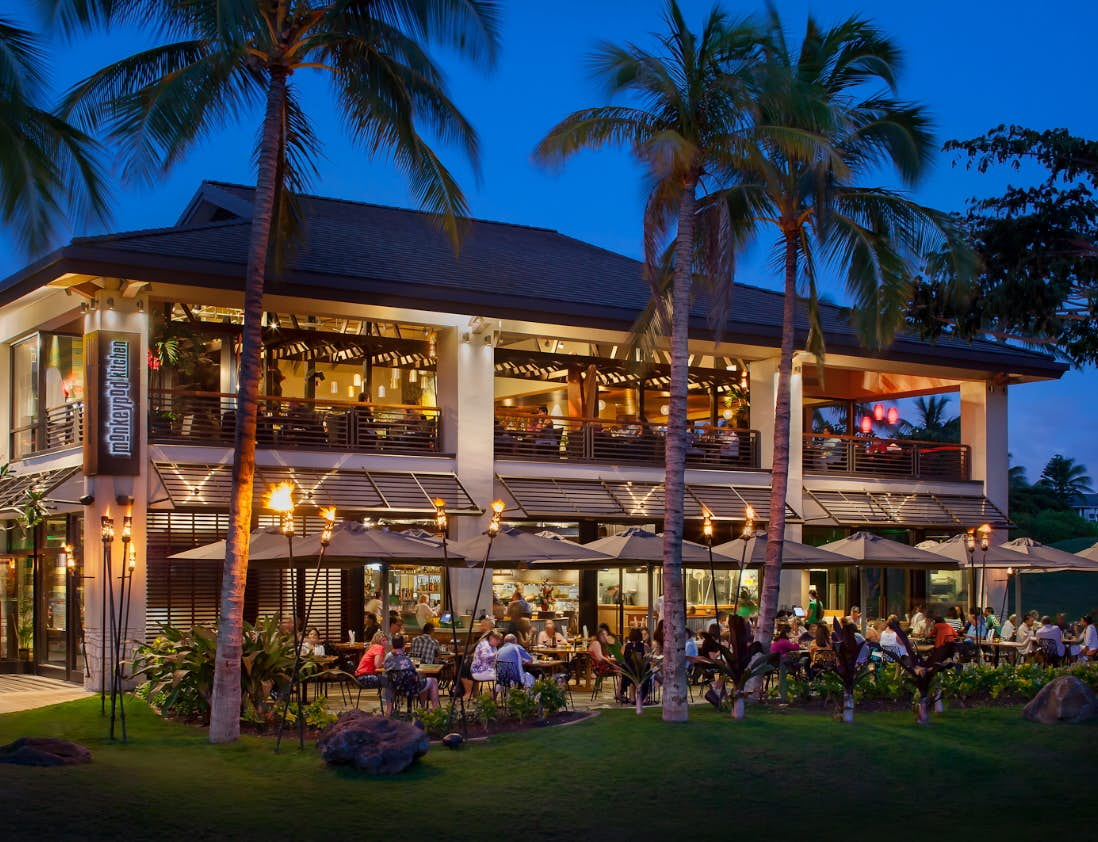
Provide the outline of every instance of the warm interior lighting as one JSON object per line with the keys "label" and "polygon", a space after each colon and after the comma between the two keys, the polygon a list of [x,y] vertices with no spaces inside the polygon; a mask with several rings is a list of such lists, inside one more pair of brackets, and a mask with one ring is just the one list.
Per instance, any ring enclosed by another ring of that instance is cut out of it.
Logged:
{"label": "warm interior lighting", "polygon": [[873,406],[873,417],[875,421],[880,422],[884,420],[886,416],[884,404],[878,403]]}
{"label": "warm interior lighting", "polygon": [[862,417],[860,424],[860,429],[863,434],[869,434],[872,432],[873,422],[872,418],[867,414]]}
{"label": "warm interior lighting", "polygon": [[897,407],[889,407],[887,414],[887,418],[888,424],[892,425],[896,425],[899,420],[899,413]]}

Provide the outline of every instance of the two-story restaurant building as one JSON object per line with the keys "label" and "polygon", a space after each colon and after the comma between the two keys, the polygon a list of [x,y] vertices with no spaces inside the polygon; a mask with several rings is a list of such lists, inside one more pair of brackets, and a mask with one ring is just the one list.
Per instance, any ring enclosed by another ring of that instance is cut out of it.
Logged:
{"label": "two-story restaurant building", "polygon": [[[476,535],[491,499],[503,498],[510,523],[586,541],[634,525],[660,530],[669,359],[628,352],[630,328],[650,295],[638,262],[542,228],[470,220],[459,257],[426,214],[334,199],[304,199],[304,238],[283,273],[266,284],[263,383],[258,430],[256,522],[265,523],[264,491],[278,481],[294,482],[303,531],[315,528],[317,506],[334,504],[342,517],[429,528],[436,496],[447,500],[454,539]],[[4,669],[33,669],[96,684],[104,582],[100,518],[131,516],[135,563],[129,626],[134,636],[216,620],[222,562],[170,559],[171,554],[223,538],[227,524],[243,285],[252,191],[244,186],[204,182],[174,227],[77,239],[0,284],[0,367],[11,385],[0,404],[0,425],[10,470],[0,481],[0,517],[6,518],[0,570],[0,658]],[[812,359],[794,366],[788,537],[816,544],[864,527],[913,543],[986,523],[1007,525],[1007,403],[1009,386],[1061,376],[1064,367],[1040,354],[985,342],[929,344],[904,336],[879,355],[862,350],[838,308],[823,307],[828,353],[822,377]],[[718,541],[738,534],[750,505],[760,526],[768,519],[774,392],[781,319],[780,294],[738,285],[721,341],[715,345],[702,301],[693,313],[686,513],[694,537],[704,508],[717,518]],[[384,586],[389,604],[407,609],[422,592],[437,606],[445,593],[440,569],[363,561],[322,570],[314,623],[334,641],[361,627],[364,598]],[[869,587],[844,570],[783,573],[782,603],[803,605],[810,582],[821,588],[830,608],[861,600],[870,615],[963,598],[964,578],[955,571],[879,571]],[[618,571],[497,571],[491,586],[500,597],[519,587],[574,624],[593,624]],[[918,396],[957,396],[960,440],[927,442],[904,437]],[[249,620],[287,611],[294,576],[277,566],[252,565],[244,611]],[[631,619],[649,599],[646,577],[627,570],[619,580]],[[472,609],[477,576],[452,572],[456,614]],[[690,602],[713,602],[708,577],[687,576]],[[32,497],[40,500],[44,518],[20,519]],[[717,596],[728,603],[733,580],[722,573]],[[122,551],[112,543],[117,576]]]}

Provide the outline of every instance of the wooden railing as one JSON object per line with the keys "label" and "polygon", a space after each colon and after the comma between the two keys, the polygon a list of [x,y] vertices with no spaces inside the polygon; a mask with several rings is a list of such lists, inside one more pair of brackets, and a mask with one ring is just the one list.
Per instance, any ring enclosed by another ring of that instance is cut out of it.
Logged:
{"label": "wooden railing", "polygon": [[[439,453],[439,409],[430,407],[268,396],[260,396],[256,438],[258,447],[290,449],[333,449],[343,452],[374,452],[416,454]],[[232,443],[234,437],[236,420],[236,394],[172,390],[150,390],[149,440],[153,442],[199,445]]]}
{"label": "wooden railing", "polygon": [[[496,412],[495,453],[497,459],[519,459],[607,463],[612,464],[663,464],[665,449],[665,426],[639,422],[614,422],[598,419]],[[758,469],[758,431],[708,426],[704,428],[691,428],[688,439],[686,461],[688,467],[740,470]]]}
{"label": "wooden railing", "polygon": [[964,481],[970,478],[971,450],[969,446],[960,444],[824,434],[805,434],[803,445],[803,469],[805,473],[845,474],[889,478],[952,481]]}
{"label": "wooden railing", "polygon": [[20,459],[33,454],[72,447],[80,447],[84,442],[84,405],[82,401],[74,401],[59,406],[46,409],[33,423],[11,428],[11,449],[12,459]]}

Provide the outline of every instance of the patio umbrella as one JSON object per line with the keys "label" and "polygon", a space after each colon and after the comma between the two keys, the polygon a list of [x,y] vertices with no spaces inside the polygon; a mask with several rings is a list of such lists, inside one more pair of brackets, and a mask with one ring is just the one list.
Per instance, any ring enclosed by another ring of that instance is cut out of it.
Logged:
{"label": "patio umbrella", "polygon": [[453,549],[466,558],[464,566],[478,566],[488,552],[489,566],[511,565],[522,566],[538,563],[542,566],[574,567],[577,562],[608,562],[608,556],[591,548],[591,544],[581,545],[559,537],[547,537],[526,532],[512,526],[503,526],[493,540],[487,533],[452,544]]}
{"label": "patio umbrella", "polygon": [[956,568],[957,564],[936,554],[864,531],[859,531],[847,537],[822,545],[820,549],[847,557],[859,566],[933,569]]}
{"label": "patio umbrella", "polygon": [[1085,549],[1074,554],[1083,559],[1091,561],[1098,562],[1098,541],[1096,543]]}
{"label": "patio umbrella", "polygon": [[[272,526],[258,529],[251,533],[249,541],[249,553],[268,550],[273,548],[286,546],[286,539],[278,526]],[[169,559],[192,560],[224,560],[226,555],[226,540],[220,540],[168,556]]]}
{"label": "patio umbrella", "polygon": [[1030,566],[1049,572],[1068,570],[1096,570],[1098,567],[1087,558],[1048,546],[1031,538],[1016,538],[1000,546],[1012,551],[1029,556],[1032,562]]}
{"label": "patio umbrella", "polygon": [[[401,532],[367,527],[357,521],[343,521],[333,528],[330,543],[324,556],[325,562],[334,566],[363,564],[369,561],[423,563],[439,566],[445,564],[441,541],[409,536]],[[320,532],[294,541],[293,560],[318,558],[321,552]],[[289,560],[288,542],[283,538],[282,542],[260,550],[250,552],[250,561],[266,562],[270,561],[285,562]],[[450,550],[448,555],[451,566],[464,566],[464,558],[461,553]]]}

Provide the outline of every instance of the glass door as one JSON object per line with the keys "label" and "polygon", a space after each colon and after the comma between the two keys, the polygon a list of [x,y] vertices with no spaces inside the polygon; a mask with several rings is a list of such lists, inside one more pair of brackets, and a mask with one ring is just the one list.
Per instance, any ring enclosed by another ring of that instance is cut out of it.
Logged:
{"label": "glass door", "polygon": [[39,665],[68,670],[70,646],[68,631],[70,626],[69,589],[70,572],[67,565],[67,518],[48,518],[44,524],[39,563],[39,574],[41,585],[38,591],[38,614],[41,619],[40,651],[36,659]]}

